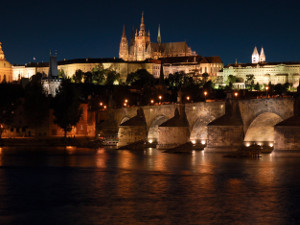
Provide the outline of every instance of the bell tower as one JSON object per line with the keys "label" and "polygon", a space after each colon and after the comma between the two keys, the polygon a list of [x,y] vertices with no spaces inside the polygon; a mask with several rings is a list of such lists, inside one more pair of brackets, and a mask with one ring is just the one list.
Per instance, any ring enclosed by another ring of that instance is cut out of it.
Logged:
{"label": "bell tower", "polygon": [[256,46],[255,46],[252,56],[252,63],[255,64],[259,63],[259,57],[260,59],[258,51]]}
{"label": "bell tower", "polygon": [[119,54],[119,58],[120,58],[126,61],[128,60],[128,42],[125,31],[125,24],[123,27],[123,31],[120,44]]}

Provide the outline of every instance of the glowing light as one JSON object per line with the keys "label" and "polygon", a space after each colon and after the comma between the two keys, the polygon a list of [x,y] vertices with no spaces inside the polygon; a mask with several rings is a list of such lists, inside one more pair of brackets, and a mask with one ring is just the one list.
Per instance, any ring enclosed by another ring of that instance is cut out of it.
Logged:
{"label": "glowing light", "polygon": [[262,143],[257,143],[257,145],[262,146]]}
{"label": "glowing light", "polygon": [[154,142],[152,141],[154,140],[150,139],[148,141],[150,144]]}
{"label": "glowing light", "polygon": [[250,143],[246,143],[245,145],[246,147],[250,147]]}
{"label": "glowing light", "polygon": [[125,99],[124,102],[127,103],[128,103],[128,99]]}
{"label": "glowing light", "polygon": [[203,139],[201,142],[202,145],[205,145],[206,143],[205,139],[204,141]]}
{"label": "glowing light", "polygon": [[189,102],[190,98],[188,95],[186,98]]}
{"label": "glowing light", "polygon": [[107,106],[105,104],[103,108],[106,109],[107,109]]}
{"label": "glowing light", "polygon": [[192,142],[191,140],[192,144],[196,144],[196,140],[192,140]]}
{"label": "glowing light", "polygon": [[269,147],[273,147],[273,143],[271,143],[270,142]]}
{"label": "glowing light", "polygon": [[100,102],[99,105],[102,106],[103,106],[103,102]]}
{"label": "glowing light", "polygon": [[208,92],[206,91],[204,91],[204,95],[207,96]]}
{"label": "glowing light", "polygon": [[160,95],[158,96],[159,100],[162,100],[162,95]]}
{"label": "glowing light", "polygon": [[152,98],[150,102],[152,103],[150,104],[154,104],[154,100]]}
{"label": "glowing light", "polygon": [[236,98],[238,96],[238,92],[235,92],[234,95]]}
{"label": "glowing light", "polygon": [[127,105],[127,103],[124,103],[123,106],[126,107]]}
{"label": "glowing light", "polygon": [[267,92],[269,89],[269,87],[267,85],[265,89],[266,89]]}

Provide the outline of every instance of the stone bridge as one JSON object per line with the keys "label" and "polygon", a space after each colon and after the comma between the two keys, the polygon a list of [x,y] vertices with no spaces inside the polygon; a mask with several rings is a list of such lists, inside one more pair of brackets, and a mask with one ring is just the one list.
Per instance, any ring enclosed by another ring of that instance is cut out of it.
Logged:
{"label": "stone bridge", "polygon": [[[274,141],[274,126],[278,123],[292,116],[293,116],[293,110],[294,98],[268,98],[266,99],[259,99],[239,100],[238,103],[243,123],[244,141],[254,142],[263,141]],[[207,102],[191,103],[185,104],[185,111],[189,124],[190,134],[190,140],[207,140],[207,125],[214,120],[225,114],[225,101],[217,101],[215,102]],[[169,119],[174,116],[174,110],[180,106],[177,104],[168,105],[146,106],[140,107],[143,109],[147,125],[148,141],[151,142],[157,140],[158,134],[158,126]],[[117,127],[124,122],[136,115],[138,107],[131,107],[125,108],[111,110],[109,116],[111,120],[114,120]]]}

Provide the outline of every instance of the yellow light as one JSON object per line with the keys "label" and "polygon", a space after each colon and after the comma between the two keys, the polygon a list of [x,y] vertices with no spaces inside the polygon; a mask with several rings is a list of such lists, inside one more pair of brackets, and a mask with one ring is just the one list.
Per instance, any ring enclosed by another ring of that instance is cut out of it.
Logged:
{"label": "yellow light", "polygon": [[238,92],[235,92],[234,95],[236,98],[238,96]]}
{"label": "yellow light", "polygon": [[203,139],[201,142],[202,145],[205,145],[206,143],[205,139],[204,141]]}
{"label": "yellow light", "polygon": [[267,92],[269,89],[269,87],[267,85],[266,88]]}
{"label": "yellow light", "polygon": [[107,107],[105,104],[103,108],[106,109]]}
{"label": "yellow light", "polygon": [[188,95],[186,98],[189,102],[190,98]]}
{"label": "yellow light", "polygon": [[127,103],[128,103],[128,99],[125,99],[124,102]]}
{"label": "yellow light", "polygon": [[122,104],[124,105],[125,108],[127,105],[127,103]]}
{"label": "yellow light", "polygon": [[162,100],[162,96],[160,95],[157,97],[161,100]]}
{"label": "yellow light", "polygon": [[208,93],[207,92],[206,90],[204,93],[204,94],[206,97]]}
{"label": "yellow light", "polygon": [[190,141],[193,143],[191,144],[196,144],[196,141],[194,140]]}
{"label": "yellow light", "polygon": [[152,103],[150,104],[154,104],[154,100],[152,98],[150,102]]}
{"label": "yellow light", "polygon": [[273,147],[273,143],[271,143],[270,142],[269,147]]}
{"label": "yellow light", "polygon": [[100,102],[99,105],[102,106],[103,106],[103,102]]}
{"label": "yellow light", "polygon": [[150,144],[154,142],[152,141],[154,140],[150,139],[148,141]]}
{"label": "yellow light", "polygon": [[246,147],[250,147],[250,143],[246,143],[245,145]]}

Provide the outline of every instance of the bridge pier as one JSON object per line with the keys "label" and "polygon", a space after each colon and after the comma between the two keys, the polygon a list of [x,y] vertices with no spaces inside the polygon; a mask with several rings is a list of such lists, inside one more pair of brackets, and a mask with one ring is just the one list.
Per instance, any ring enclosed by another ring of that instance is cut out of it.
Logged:
{"label": "bridge pier", "polygon": [[231,93],[229,93],[225,104],[225,115],[219,118],[208,124],[208,134],[207,145],[204,150],[207,152],[223,152],[234,151],[238,150],[243,142],[243,135],[244,137],[243,128],[243,123],[240,112],[237,99],[232,99]]}

